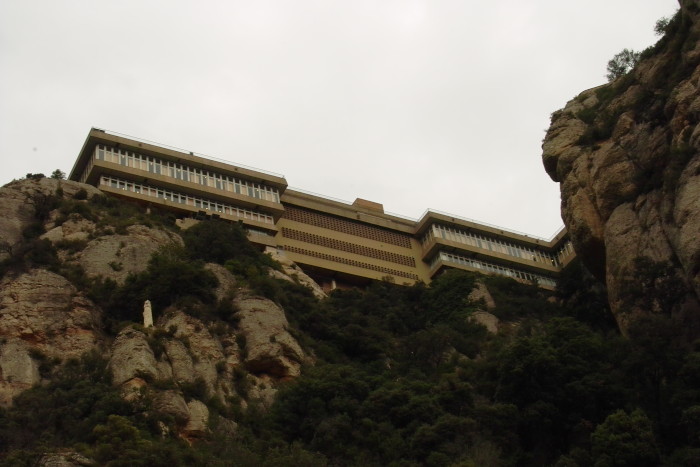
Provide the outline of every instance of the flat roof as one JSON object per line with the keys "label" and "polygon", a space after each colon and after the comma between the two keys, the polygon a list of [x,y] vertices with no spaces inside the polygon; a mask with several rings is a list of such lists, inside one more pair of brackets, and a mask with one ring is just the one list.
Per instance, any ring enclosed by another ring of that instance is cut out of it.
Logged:
{"label": "flat roof", "polygon": [[87,137],[71,172],[69,176],[71,180],[79,180],[81,175],[92,155],[95,148],[98,144],[124,149],[141,154],[160,158],[184,164],[192,167],[217,171],[223,174],[261,183],[265,185],[277,188],[280,192],[284,191],[288,185],[286,179],[278,174],[218,160],[207,156],[196,155],[195,153],[173,148],[96,128],[92,128]]}

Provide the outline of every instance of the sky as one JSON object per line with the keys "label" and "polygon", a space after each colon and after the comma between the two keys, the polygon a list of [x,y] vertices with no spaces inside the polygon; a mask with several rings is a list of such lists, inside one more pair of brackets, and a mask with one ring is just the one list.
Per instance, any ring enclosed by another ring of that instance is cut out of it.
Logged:
{"label": "sky", "polygon": [[182,1],[178,0],[1,0],[0,9],[0,185],[30,173],[69,172],[92,126],[283,175],[290,187],[351,203],[357,197],[382,203],[386,212],[418,219],[427,208],[549,239],[561,226],[559,186],[548,177],[541,164],[541,145],[551,114],[583,90],[605,83],[606,62],[625,47],[640,51],[656,42],[653,28],[657,19],[674,15],[678,0],[345,0]]}

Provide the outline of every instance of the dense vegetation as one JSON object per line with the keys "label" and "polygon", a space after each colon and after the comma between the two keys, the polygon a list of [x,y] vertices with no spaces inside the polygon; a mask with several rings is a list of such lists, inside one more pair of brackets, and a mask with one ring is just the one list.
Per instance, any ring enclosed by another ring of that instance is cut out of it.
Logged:
{"label": "dense vegetation", "polygon": [[[700,346],[678,337],[684,334],[673,316],[673,303],[632,327],[629,338],[620,337],[605,304],[604,291],[579,267],[570,267],[555,294],[502,277],[483,277],[456,270],[443,275],[428,286],[403,287],[382,281],[363,289],[337,290],[320,302],[302,285],[270,278],[265,271],[277,265],[250,245],[239,226],[212,220],[183,233],[186,248],[168,247],[154,254],[144,273],[130,276],[123,285],[86,277],[83,272],[57,259],[56,245],[39,240],[32,230],[4,264],[6,273],[34,266],[47,267],[68,277],[112,317],[107,332],[115,332],[124,322],[137,321],[144,292],[162,308],[173,303],[204,319],[235,325],[235,309],[214,299],[215,278],[204,269],[204,260],[223,264],[250,288],[282,305],[299,341],[318,361],[299,378],[284,385],[270,411],[251,405],[245,413],[230,410],[215,399],[206,401],[212,414],[212,434],[191,447],[163,429],[177,422],[151,409],[147,398],[133,404],[123,401],[111,383],[104,361],[95,354],[48,369],[51,382],[24,392],[10,409],[0,411],[0,451],[3,465],[33,465],[42,453],[69,447],[105,465],[419,465],[442,466],[522,465],[595,466],[694,465],[700,456]],[[106,234],[131,222],[156,222],[120,203],[98,198],[94,200],[41,200],[36,209],[73,209],[101,224]],[[469,317],[484,304],[468,298],[478,279],[485,283],[497,304],[492,312],[503,320],[500,333],[493,336]],[[663,267],[639,260],[653,286],[632,293],[639,300],[658,301],[676,292]],[[234,418],[239,425],[235,437],[217,428],[222,423],[219,415]]]}

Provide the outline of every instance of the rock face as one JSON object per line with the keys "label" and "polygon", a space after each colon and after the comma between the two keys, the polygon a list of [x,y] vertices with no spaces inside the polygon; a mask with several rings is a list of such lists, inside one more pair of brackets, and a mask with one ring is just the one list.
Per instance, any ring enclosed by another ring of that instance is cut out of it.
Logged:
{"label": "rock face", "polygon": [[321,299],[327,296],[320,286],[310,277],[302,271],[300,267],[290,260],[283,254],[273,248],[268,248],[265,253],[269,255],[274,259],[279,262],[282,267],[282,272],[271,270],[270,273],[272,277],[293,282],[296,280],[299,284],[303,285],[309,288],[317,298]]}
{"label": "rock face", "polygon": [[[225,268],[210,264],[205,267],[215,273],[219,279],[217,294],[222,300],[233,300],[237,325],[222,323],[207,323],[174,307],[164,310],[154,327],[146,329],[135,326],[125,327],[117,336],[111,348],[110,365],[114,384],[120,385],[126,398],[135,399],[146,390],[153,392],[155,409],[175,417],[180,426],[180,435],[188,439],[196,438],[204,434],[209,413],[201,401],[216,396],[223,404],[240,403],[245,407],[251,400],[268,407],[274,399],[279,381],[299,376],[302,362],[308,359],[298,343],[288,331],[288,323],[283,310],[266,298],[251,296],[240,290],[235,300],[229,295],[235,284],[234,278]],[[178,389],[159,390],[163,382]],[[196,398],[185,402],[185,393]]]}
{"label": "rock face", "polygon": [[36,465],[40,467],[70,467],[93,466],[98,465],[94,461],[76,452],[67,451],[65,452],[61,452],[45,454],[38,462]]}
{"label": "rock face", "polygon": [[[99,202],[84,206],[90,196],[102,194],[96,188],[78,183],[47,179],[27,179],[10,183],[0,190],[0,262],[12,254],[7,268],[0,269],[0,407],[10,405],[14,396],[34,385],[47,382],[53,369],[69,358],[79,357],[87,351],[97,351],[108,360],[113,382],[126,400],[136,402],[148,397],[154,410],[169,415],[174,422],[174,427],[163,427],[164,432],[172,429],[191,442],[209,432],[210,415],[207,403],[216,400],[224,406],[244,409],[252,402],[268,407],[273,401],[280,382],[298,376],[301,365],[307,358],[299,344],[288,331],[288,323],[283,310],[266,298],[252,296],[225,267],[213,263],[205,266],[219,281],[215,292],[218,304],[202,304],[194,300],[156,312],[155,326],[144,328],[139,323],[127,324],[115,337],[103,334],[103,311],[85,296],[96,291],[92,278],[110,278],[122,285],[128,274],[144,271],[152,254],[162,245],[183,243],[181,237],[171,231],[139,224],[119,229],[109,223],[114,219],[100,211]],[[312,287],[318,296],[325,296],[317,285],[292,263],[285,260],[284,269],[297,276],[296,281]],[[50,260],[26,260],[23,255],[35,242],[47,249]],[[75,465],[59,452],[45,456],[44,465]],[[234,434],[237,424],[215,413],[216,425]],[[51,270],[66,273],[65,277],[37,266],[50,263]],[[275,276],[288,281],[296,280],[276,270]],[[85,287],[81,292],[66,277]],[[88,196],[74,197],[83,188]],[[42,211],[36,216],[36,204]],[[58,203],[61,193],[65,202]]]}
{"label": "rock face", "polygon": [[288,323],[283,311],[279,307],[269,300],[257,297],[238,299],[239,330],[245,338],[246,346],[245,365],[251,372],[271,375],[280,378],[299,376],[301,364],[304,360],[304,354],[298,343],[288,332]]}
{"label": "rock face", "polygon": [[98,348],[102,342],[100,313],[91,302],[77,293],[76,289],[63,277],[45,270],[35,269],[16,278],[7,277],[0,282],[0,343],[0,397],[0,405],[7,405],[13,396],[40,381],[39,368],[40,363],[46,364],[51,360],[59,361],[80,356],[84,352]]}
{"label": "rock face", "polygon": [[[278,381],[300,375],[301,362],[307,359],[300,346],[287,330],[287,321],[282,310],[265,298],[244,296],[236,299],[239,327],[207,324],[200,320],[174,308],[165,311],[153,328],[126,327],[117,336],[111,348],[110,366],[114,384],[121,386],[125,399],[136,400],[146,391],[151,392],[155,409],[173,417],[180,427],[179,434],[189,440],[200,437],[206,433],[209,411],[202,401],[214,396],[227,405],[243,396],[243,407],[251,400],[268,407],[274,399]],[[159,390],[157,382],[168,383],[177,389]],[[24,378],[29,380],[31,371],[37,371],[30,366],[24,368]],[[185,393],[198,397],[185,401]]]}
{"label": "rock face", "polygon": [[183,432],[186,438],[194,438],[204,436],[208,430],[209,411],[206,405],[200,401],[196,400],[192,400],[186,404],[189,412],[189,417]]}
{"label": "rock face", "polygon": [[[63,192],[63,196],[72,198],[79,190],[84,189],[88,196],[102,193],[97,188],[84,184],[71,181],[46,178],[35,180],[30,179],[12,182],[0,188],[0,241],[11,247],[16,245],[22,238],[22,232],[35,218],[36,205],[49,196],[55,196],[58,189]],[[4,259],[8,254],[0,250],[0,260]]]}
{"label": "rock face", "polygon": [[152,228],[141,225],[134,225],[127,228],[127,235],[108,235],[91,240],[78,256],[78,262],[89,276],[101,276],[112,279],[121,284],[128,274],[141,272],[146,269],[150,256],[160,247],[174,242],[182,245],[181,237],[166,231]]}
{"label": "rock face", "polygon": [[[645,264],[667,265],[666,272],[687,290],[672,311],[685,318],[699,314],[700,280],[700,130],[700,66],[700,0],[682,0],[680,13],[671,23],[665,36],[630,73],[607,85],[585,91],[552,116],[552,122],[543,143],[543,161],[550,178],[561,183],[562,215],[578,256],[595,275],[607,284],[610,304],[622,331],[626,332],[632,319],[640,313],[660,310],[665,307],[658,301],[645,311],[629,298],[630,283],[643,282],[645,271],[640,269],[639,257],[648,260]],[[657,277],[653,287],[662,279]]]}
{"label": "rock face", "polygon": [[119,385],[126,383],[135,378],[141,378],[156,379],[158,376],[158,371],[155,356],[153,351],[149,344],[146,334],[131,327],[127,327],[119,333],[113,344],[110,365],[114,384]]}

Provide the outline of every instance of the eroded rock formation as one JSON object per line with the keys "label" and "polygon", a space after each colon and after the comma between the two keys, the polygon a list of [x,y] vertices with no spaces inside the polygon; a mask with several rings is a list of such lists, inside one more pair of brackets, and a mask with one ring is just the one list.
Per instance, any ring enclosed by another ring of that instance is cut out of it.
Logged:
{"label": "eroded rock formation", "polygon": [[65,360],[99,348],[103,341],[100,312],[90,301],[78,293],[74,286],[63,277],[44,269],[35,269],[15,277],[7,277],[0,281],[0,405],[8,405],[16,394],[41,381],[39,369],[41,365],[57,364]]}
{"label": "eroded rock formation", "polygon": [[296,340],[291,335],[288,330],[289,325],[282,309],[269,300],[258,297],[246,297],[237,300],[240,333],[245,337],[246,344],[245,361],[246,367],[254,374],[265,374],[280,378],[297,377],[300,373],[300,367],[305,358],[304,353]]}
{"label": "eroded rock formation", "polygon": [[[47,381],[52,371],[68,359],[79,357],[86,352],[97,352],[108,360],[113,383],[119,387],[124,398],[136,402],[148,396],[154,409],[173,417],[179,436],[192,441],[207,433],[210,415],[207,404],[215,398],[225,407],[237,406],[244,410],[251,402],[267,406],[273,402],[280,381],[299,376],[301,363],[308,359],[300,345],[289,332],[284,310],[265,298],[252,295],[225,267],[213,263],[204,267],[217,278],[216,299],[230,310],[224,320],[193,316],[187,305],[155,311],[155,327],[143,328],[139,322],[123,326],[116,336],[110,336],[103,330],[106,319],[101,309],[88,299],[90,280],[109,278],[122,285],[129,274],[144,271],[153,252],[169,244],[183,245],[182,238],[174,231],[154,225],[143,225],[134,219],[111,217],[102,211],[103,199],[89,200],[102,192],[85,184],[49,179],[27,179],[13,182],[0,189],[0,260],[11,258],[0,279],[0,407],[12,404],[12,398],[24,390]],[[319,287],[292,263],[286,260],[284,270],[297,275],[296,279],[275,270],[276,278],[308,284],[318,296],[324,296]],[[39,242],[46,251],[42,267],[29,268],[22,256]],[[217,419],[217,425],[234,434],[237,426],[233,420]],[[79,290],[67,278],[82,281],[83,289]]]}
{"label": "eroded rock formation", "polygon": [[[45,202],[50,196],[55,196],[58,191],[62,196],[72,198],[81,190],[85,190],[86,196],[92,196],[96,194],[102,194],[100,190],[92,186],[72,181],[44,178],[39,179],[29,179],[12,182],[0,188],[0,243],[5,245],[4,249],[14,247],[22,240],[22,233],[32,222],[36,220],[35,211],[46,206]],[[0,248],[0,261],[9,255]]]}
{"label": "eroded rock formation", "polygon": [[77,256],[77,261],[84,269],[87,274],[93,276],[101,276],[112,279],[119,283],[123,283],[124,279],[131,273],[137,273],[146,269],[150,255],[163,246],[172,243],[182,244],[181,238],[173,233],[162,230],[141,225],[134,225],[127,228],[127,233],[122,235],[109,235],[96,238],[90,241],[87,245]]}
{"label": "eroded rock formation", "polygon": [[[700,0],[682,0],[680,13],[670,24],[665,35],[654,48],[649,50],[630,73],[607,85],[585,91],[552,115],[552,122],[543,143],[543,162],[550,177],[561,184],[562,214],[578,256],[597,277],[607,284],[611,307],[624,333],[636,314],[657,311],[672,312],[691,321],[699,314],[700,278],[700,127],[700,66]],[[674,280],[684,288],[672,310],[657,296],[643,307],[634,295],[655,288],[659,294],[670,294],[662,285]],[[665,271],[663,277],[645,277],[650,267]],[[691,334],[700,335],[700,330],[696,329]]]}

